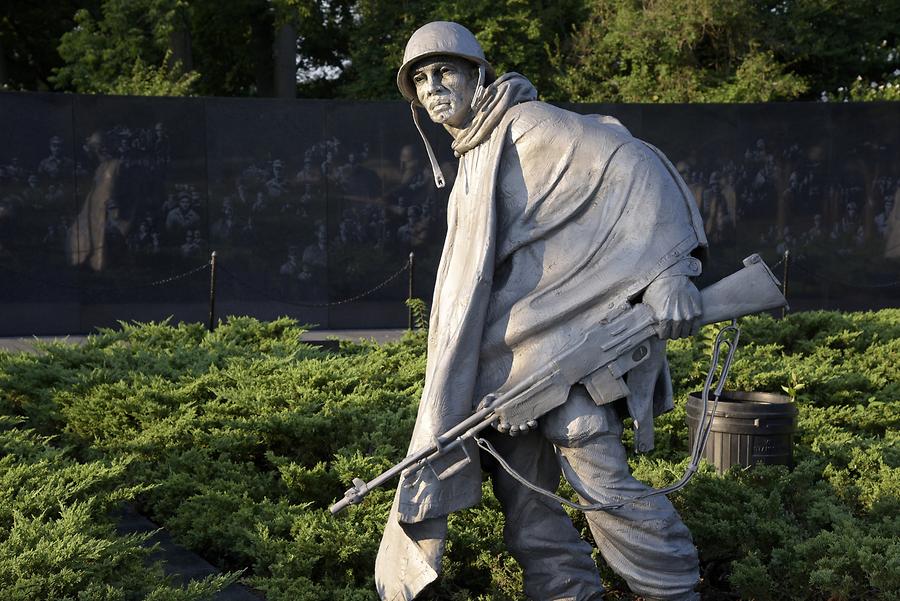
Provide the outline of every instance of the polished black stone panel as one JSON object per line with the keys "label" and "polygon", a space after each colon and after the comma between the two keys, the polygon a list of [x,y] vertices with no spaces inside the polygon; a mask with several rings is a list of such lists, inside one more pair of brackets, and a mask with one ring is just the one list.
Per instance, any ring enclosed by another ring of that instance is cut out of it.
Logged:
{"label": "polished black stone panel", "polygon": [[175,320],[198,321],[203,315],[192,307],[206,297],[207,284],[201,274],[168,281],[208,261],[208,197],[206,179],[206,137],[203,100],[196,99],[112,97],[76,95],[73,114],[75,135],[80,144],[76,157],[78,211],[73,222],[68,262],[77,271],[83,306],[82,329],[87,330],[96,325],[114,325],[124,314],[139,319],[163,319],[171,315]]}
{"label": "polished black stone panel", "polygon": [[804,285],[808,295],[830,308],[863,308],[900,305],[900,212],[895,208],[900,196],[900,119],[893,103],[841,103],[828,106],[828,128],[829,152],[827,161],[828,185],[819,206],[796,219],[800,220],[814,212],[822,215],[822,244],[804,248],[798,254],[794,281]]}
{"label": "polished black stone panel", "polygon": [[262,100],[252,103],[236,99],[206,99],[208,174],[210,194],[210,240],[220,266],[219,295],[221,314],[246,311],[248,306],[268,318],[287,314],[305,323],[327,326],[327,271],[329,260],[326,207],[328,203],[330,163],[335,152],[333,141],[326,137],[325,128],[328,103],[316,101],[297,102],[280,100]]}
{"label": "polished black stone panel", "polygon": [[[125,319],[208,320],[211,251],[217,252],[217,315],[250,314],[266,319],[285,314],[324,328],[405,326],[409,252],[416,254],[413,295],[430,302],[446,225],[447,200],[458,166],[448,133],[421,114],[423,127],[443,169],[448,187],[438,189],[408,105],[401,102],[299,101],[259,99],[187,99],[0,93],[0,335],[78,333]],[[900,192],[900,107],[895,103],[834,104],[794,103],[755,105],[561,105],[579,113],[614,116],[635,135],[662,150],[682,176],[703,217],[711,254],[700,282],[703,286],[738,268],[743,257],[757,251],[773,266],[789,251],[788,296],[794,308],[871,308],[900,305]]]}
{"label": "polished black stone panel", "polygon": [[[858,308],[888,306],[900,304],[900,291],[897,258],[900,254],[900,227],[894,209],[900,177],[900,160],[898,107],[891,103],[842,104],[774,103],[741,105],[562,105],[577,112],[614,115],[637,136],[660,148],[676,166],[691,191],[703,217],[711,253],[700,284],[708,284],[739,267],[741,258],[758,251],[771,266],[782,260],[775,272],[789,280],[789,296],[796,308]],[[782,264],[786,252],[790,253],[787,275]]]}
{"label": "polished black stone panel", "polygon": [[393,327],[406,325],[406,313],[403,303],[409,288],[409,272],[398,273],[409,260],[410,252],[415,254],[414,296],[430,298],[446,227],[446,208],[449,192],[454,180],[457,163],[450,148],[451,138],[445,130],[431,123],[422,111],[423,128],[441,164],[447,184],[443,189],[437,188],[424,146],[414,125],[409,106],[391,102],[369,103],[336,102],[329,108],[327,138],[334,141],[337,147],[329,172],[329,249],[332,260],[329,265],[330,298],[334,302],[364,295],[365,311],[357,311],[351,303],[334,304],[329,310],[332,327],[362,327],[369,318]]}
{"label": "polished black stone panel", "polygon": [[75,273],[69,262],[67,249],[71,243],[70,228],[77,211],[76,176],[76,155],[77,139],[73,131],[73,97],[65,95],[0,93],[0,282],[0,332],[11,334],[49,334],[79,331],[78,311],[81,300]]}
{"label": "polished black stone panel", "polygon": [[575,103],[554,103],[562,108],[585,115],[590,115],[609,116],[616,119],[633,135],[643,139],[642,129],[643,109],[644,105],[635,104],[629,105],[625,105],[590,103],[581,104]]}
{"label": "polished black stone panel", "polygon": [[739,216],[745,200],[739,184],[742,146],[735,136],[739,126],[739,114],[737,105],[643,105],[642,138],[661,150],[682,177],[703,219],[704,231],[710,246],[709,255],[700,284],[706,285],[741,267],[740,260],[750,252],[738,247]]}

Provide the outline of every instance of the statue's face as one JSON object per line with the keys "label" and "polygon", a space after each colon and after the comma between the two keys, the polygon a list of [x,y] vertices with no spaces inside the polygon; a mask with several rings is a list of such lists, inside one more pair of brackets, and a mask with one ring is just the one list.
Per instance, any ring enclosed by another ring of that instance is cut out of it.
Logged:
{"label": "statue's face", "polygon": [[469,118],[472,102],[477,84],[477,67],[468,61],[453,57],[433,57],[424,59],[413,67],[411,74],[418,99],[434,122],[457,128],[462,127]]}

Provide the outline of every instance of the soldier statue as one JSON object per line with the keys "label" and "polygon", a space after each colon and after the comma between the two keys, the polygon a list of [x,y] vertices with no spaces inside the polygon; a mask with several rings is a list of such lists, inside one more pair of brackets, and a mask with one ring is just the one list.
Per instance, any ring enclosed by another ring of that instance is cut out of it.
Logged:
{"label": "soldier statue", "polygon": [[[584,502],[618,502],[643,494],[649,488],[630,474],[622,439],[624,416],[633,418],[636,451],[653,449],[653,417],[672,408],[672,388],[665,353],[666,339],[688,336],[702,309],[700,294],[690,279],[699,275],[707,243],[694,199],[672,165],[656,148],[631,136],[623,125],[611,117],[578,114],[538,101],[535,87],[519,73],[496,74],[472,32],[457,23],[433,21],[410,37],[396,81],[417,122],[421,110],[449,132],[459,165],[448,204],[448,231],[438,271],[428,336],[426,379],[409,451],[422,447],[473,413],[486,395],[510,389],[567,347],[573,335],[597,319],[598,309],[612,316],[624,306],[643,303],[651,308],[659,326],[647,359],[626,373],[627,395],[608,403],[582,384],[546,392],[568,397],[545,416],[522,423],[498,422],[488,438],[507,463],[534,485],[555,491],[561,473]],[[445,472],[426,468],[401,478],[376,562],[376,585],[383,600],[410,600],[437,577],[450,513],[479,503],[483,470],[488,472],[505,515],[504,541],[523,569],[525,594],[536,601],[602,599],[604,592],[590,545],[583,540],[560,505],[529,489],[476,448],[466,450],[470,460]],[[697,600],[698,558],[690,533],[665,495],[657,495],[610,510],[587,512],[587,520],[605,562],[645,599]],[[438,187],[444,180],[427,138],[422,133]]]}

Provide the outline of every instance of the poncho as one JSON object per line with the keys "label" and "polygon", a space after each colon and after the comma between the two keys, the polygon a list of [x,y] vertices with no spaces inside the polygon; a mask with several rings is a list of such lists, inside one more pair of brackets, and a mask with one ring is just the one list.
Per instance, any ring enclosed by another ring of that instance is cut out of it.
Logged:
{"label": "poncho", "polygon": [[[496,80],[469,125],[452,145],[461,162],[448,205],[448,230],[439,267],[430,319],[425,384],[409,449],[411,454],[470,415],[484,395],[513,385],[563,349],[585,325],[636,300],[649,283],[707,246],[696,205],[674,168],[656,149],[632,137],[616,119],[599,116],[582,116],[535,100],[537,92],[525,78],[512,72]],[[482,479],[477,449],[469,449],[475,460],[454,476],[439,481],[440,465],[400,480],[376,562],[376,585],[383,600],[411,600],[438,574],[449,514],[480,502]],[[652,447],[652,416],[671,407],[671,386],[666,368],[629,381],[628,407],[637,424],[644,449]]]}

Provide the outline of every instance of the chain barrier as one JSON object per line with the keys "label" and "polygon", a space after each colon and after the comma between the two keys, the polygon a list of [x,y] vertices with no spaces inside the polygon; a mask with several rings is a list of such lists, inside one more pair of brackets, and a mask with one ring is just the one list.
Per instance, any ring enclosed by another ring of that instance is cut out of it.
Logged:
{"label": "chain barrier", "polygon": [[780,259],[775,263],[770,266],[770,270],[774,271],[777,267],[781,265],[785,261],[785,257],[783,254]]}
{"label": "chain barrier", "polygon": [[[0,265],[0,269],[23,279],[47,286],[66,289],[91,291],[120,290],[128,288],[145,288],[162,286],[188,277],[197,273],[211,268],[211,262],[207,262],[187,271],[149,282],[111,285],[72,284],[40,278],[35,276]],[[218,264],[216,269],[229,277],[239,285],[249,289],[266,298],[280,303],[299,307],[314,308],[323,308],[347,304],[364,298],[385,287],[411,268],[412,261],[408,260],[401,268],[373,287],[357,295],[336,301],[312,303],[306,303],[287,300],[279,298],[254,285],[247,282],[228,269]]]}
{"label": "chain barrier", "polygon": [[900,280],[883,283],[873,284],[867,284],[845,281],[821,275],[822,274],[805,267],[802,263],[804,259],[797,259],[792,253],[788,255],[781,255],[781,258],[770,266],[770,270],[774,272],[776,268],[782,265],[787,258],[787,266],[792,269],[796,268],[814,280],[852,288],[865,289],[882,289],[894,287],[900,285]]}
{"label": "chain barrier", "polygon": [[186,272],[172,276],[167,278],[144,284],[131,285],[128,287],[151,287],[158,286],[179,280],[204,270],[209,269],[210,263],[206,263]]}
{"label": "chain barrier", "polygon": [[838,285],[852,288],[865,289],[882,289],[894,287],[900,285],[900,280],[896,280],[891,282],[876,284],[865,284],[848,282],[824,276],[811,270],[810,270],[797,262],[791,261],[791,267],[798,269],[812,278],[819,281]]}
{"label": "chain barrier", "polygon": [[207,262],[185,272],[166,277],[162,279],[137,284],[131,283],[115,285],[68,284],[63,282],[46,280],[0,265],[0,269],[25,279],[48,286],[67,289],[91,291],[118,290],[129,288],[144,288],[161,286],[190,276],[204,270],[209,269],[211,263]]}
{"label": "chain barrier", "polygon": [[410,268],[411,262],[407,261],[400,269],[378,284],[368,290],[354,296],[336,301],[312,303],[307,303],[284,300],[276,297],[258,287],[244,281],[229,270],[221,265],[217,266],[217,269],[229,277],[238,284],[270,300],[284,304],[298,307],[309,308],[324,308],[346,304],[359,300],[383,288],[393,281]]}
{"label": "chain barrier", "polygon": [[[218,264],[217,270],[225,274],[237,284],[254,292],[272,301],[287,305],[304,308],[325,308],[352,303],[368,296],[385,287],[411,268],[413,259],[411,257],[401,268],[373,287],[354,296],[335,301],[323,302],[298,302],[279,298],[261,288],[247,282],[225,267]],[[134,284],[104,285],[76,284],[68,284],[64,282],[47,280],[0,265],[0,269],[17,276],[47,286],[67,289],[92,291],[119,290],[127,288],[146,288],[162,286],[188,277],[211,268],[211,262],[206,262],[187,271],[153,281]],[[814,280],[859,289],[885,289],[900,286],[900,280],[876,284],[852,283],[824,276],[803,266],[801,262],[788,255],[784,255],[771,266],[772,271],[787,261],[787,266],[796,268]]]}

